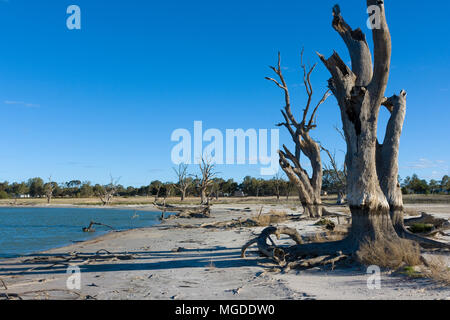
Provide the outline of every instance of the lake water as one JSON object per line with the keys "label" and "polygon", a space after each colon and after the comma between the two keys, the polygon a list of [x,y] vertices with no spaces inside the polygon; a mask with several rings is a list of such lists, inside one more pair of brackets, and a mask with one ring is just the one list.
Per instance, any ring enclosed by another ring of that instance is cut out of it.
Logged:
{"label": "lake water", "polygon": [[88,226],[91,220],[111,226],[116,230],[124,230],[151,226],[159,223],[160,212],[113,209],[85,208],[0,208],[0,258],[12,257],[34,253],[40,251],[71,244],[75,242],[90,239],[106,233],[112,229],[102,226],[94,226],[96,232],[90,233],[83,232],[82,228]]}

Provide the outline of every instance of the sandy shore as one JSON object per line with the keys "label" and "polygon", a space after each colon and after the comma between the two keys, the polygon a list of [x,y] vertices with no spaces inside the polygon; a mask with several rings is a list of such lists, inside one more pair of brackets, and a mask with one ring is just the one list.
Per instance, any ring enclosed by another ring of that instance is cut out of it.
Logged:
{"label": "sandy shore", "polygon": [[[95,239],[25,257],[0,260],[0,278],[8,289],[0,282],[0,294],[17,294],[26,299],[46,298],[55,299],[91,298],[102,299],[304,299],[450,299],[450,289],[427,279],[410,279],[400,274],[381,273],[381,289],[370,290],[367,286],[368,276],[364,267],[339,268],[334,270],[328,268],[303,271],[276,272],[270,260],[260,257],[253,248],[249,250],[247,259],[240,258],[240,251],[243,244],[263,228],[237,228],[229,230],[198,228],[176,228],[177,225],[196,225],[249,217],[258,213],[261,205],[237,204],[220,204],[213,207],[211,219],[185,219],[169,220],[157,226],[120,232],[113,232]],[[101,251],[99,255],[107,258],[73,261],[81,270],[81,290],[68,291],[66,282],[70,275],[66,273],[68,267],[54,256],[76,252],[84,257],[94,256],[101,248],[116,256]],[[419,211],[423,210],[441,216],[450,216],[450,206],[437,205],[406,205]],[[288,222],[303,234],[316,232],[322,230],[313,221],[304,221]],[[265,205],[263,211],[278,210],[294,213],[292,206]],[[126,206],[134,209],[153,210],[150,206]],[[337,207],[333,211],[343,210]]]}

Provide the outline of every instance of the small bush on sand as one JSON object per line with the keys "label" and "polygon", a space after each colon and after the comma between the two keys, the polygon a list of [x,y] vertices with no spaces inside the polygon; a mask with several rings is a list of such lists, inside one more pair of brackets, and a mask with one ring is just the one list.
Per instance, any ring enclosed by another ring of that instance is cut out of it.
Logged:
{"label": "small bush on sand", "polygon": [[251,219],[257,222],[259,226],[269,226],[269,225],[283,222],[287,220],[287,216],[286,212],[270,210],[267,214],[257,215]]}
{"label": "small bush on sand", "polygon": [[404,214],[407,216],[420,216],[420,214],[417,210],[409,208],[404,208]]}
{"label": "small bush on sand", "polygon": [[331,232],[318,232],[311,236],[306,236],[305,239],[306,241],[315,243],[319,243],[342,240],[346,236],[344,235]]}
{"label": "small bush on sand", "polygon": [[358,260],[365,265],[376,265],[383,268],[387,268],[395,270],[404,265],[411,266],[415,266],[421,264],[420,251],[420,247],[415,243],[409,240],[401,239],[395,242],[382,239],[379,239],[375,241],[366,240],[361,246],[356,255]]}
{"label": "small bush on sand", "polygon": [[441,257],[432,257],[425,260],[426,267],[428,268],[427,276],[432,279],[438,282],[446,285],[450,285],[450,269],[445,259]]}
{"label": "small bush on sand", "polygon": [[323,218],[314,224],[317,226],[323,226],[327,229],[333,231],[335,227],[335,223],[332,221],[328,219]]}

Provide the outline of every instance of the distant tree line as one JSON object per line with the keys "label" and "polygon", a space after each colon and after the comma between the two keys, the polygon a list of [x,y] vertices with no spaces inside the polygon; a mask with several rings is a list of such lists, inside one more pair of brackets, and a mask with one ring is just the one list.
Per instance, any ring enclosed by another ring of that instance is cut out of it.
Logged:
{"label": "distant tree line", "polygon": [[446,175],[439,181],[432,179],[428,182],[424,179],[420,179],[415,173],[411,177],[407,177],[401,181],[401,185],[403,194],[448,194],[450,191],[450,182],[449,177],[450,176]]}
{"label": "distant tree line", "polygon": [[[93,184],[88,181],[73,180],[62,183],[57,183],[53,181],[45,181],[41,178],[37,177],[24,182],[0,182],[0,199],[28,197],[37,198],[44,198],[50,196],[54,198],[79,198],[100,197],[108,193],[113,183],[107,185]],[[224,197],[237,195],[258,197],[269,196],[283,197],[298,196],[295,187],[287,180],[277,175],[270,179],[264,179],[246,176],[240,184],[232,179],[212,178],[209,195],[213,197]],[[138,187],[130,186],[126,187],[120,184],[114,184],[114,195],[125,197],[143,196],[152,197],[156,200],[172,196],[182,196],[184,191],[184,197],[190,196],[201,197],[201,177],[186,176],[177,183],[154,180],[149,185]],[[399,180],[404,194],[448,194],[450,190],[450,180],[447,174],[439,181],[421,179],[415,174]],[[324,170],[323,179],[323,191],[329,194],[336,194],[343,188],[342,184],[344,173],[339,172],[342,177],[338,179],[334,170]]]}

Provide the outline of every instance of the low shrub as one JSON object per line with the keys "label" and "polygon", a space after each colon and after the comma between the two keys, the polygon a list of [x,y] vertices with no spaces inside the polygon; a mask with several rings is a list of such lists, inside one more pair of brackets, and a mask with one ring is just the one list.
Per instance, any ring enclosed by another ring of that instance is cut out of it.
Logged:
{"label": "low shrub", "polygon": [[419,245],[416,243],[408,240],[402,239],[396,241],[381,239],[374,241],[367,240],[363,243],[356,254],[358,260],[365,265],[376,265],[382,268],[386,268],[396,270],[402,266],[406,265],[409,266],[415,266],[421,264],[420,249]]}

